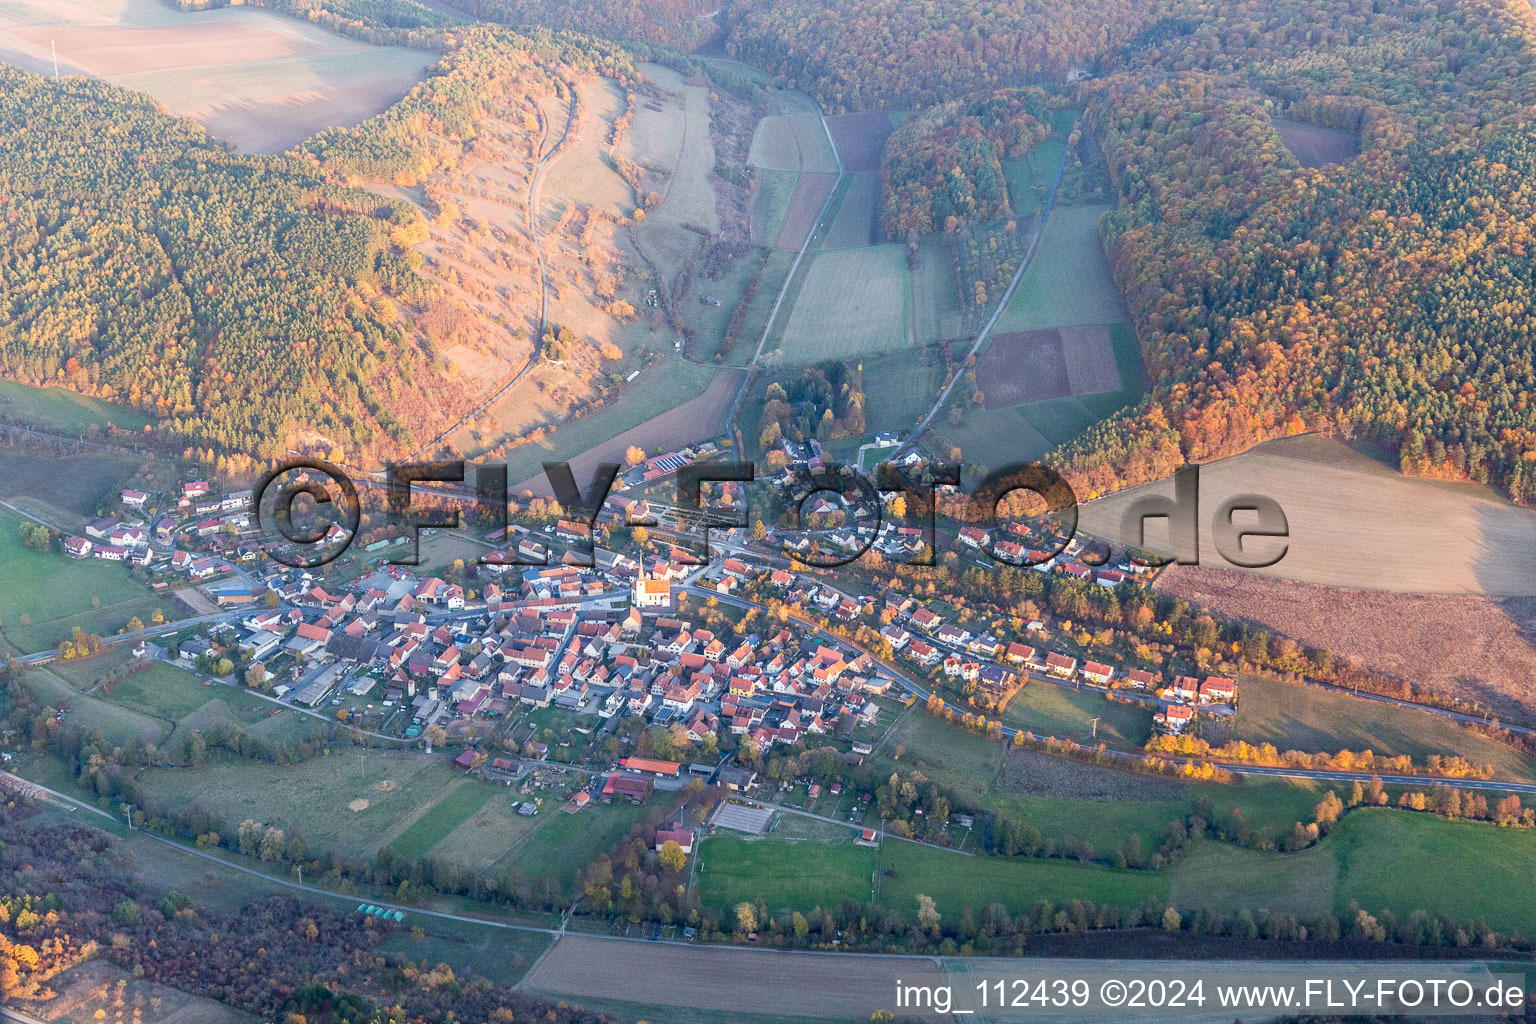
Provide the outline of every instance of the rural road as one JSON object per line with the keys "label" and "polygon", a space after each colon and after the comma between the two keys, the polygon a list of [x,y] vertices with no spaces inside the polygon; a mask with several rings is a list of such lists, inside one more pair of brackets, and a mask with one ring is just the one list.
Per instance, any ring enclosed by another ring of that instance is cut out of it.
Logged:
{"label": "rural road", "polygon": [[[1304,780],[1368,783],[1374,778],[1396,785],[1444,785],[1457,788],[1529,795],[1536,794],[1536,784],[1494,780],[1486,780],[1420,775],[1405,776],[1365,772],[1345,772],[1196,761],[1192,759],[1164,758],[1178,764],[1196,764],[1209,763],[1237,775]],[[831,633],[812,621],[790,612],[791,616],[827,642],[846,651],[866,655],[891,674],[898,684],[923,702],[933,693],[909,677],[902,671],[856,643]],[[684,588],[699,596],[716,598],[719,602],[767,613],[767,607],[747,599],[723,594],[694,586]],[[1025,730],[1003,726],[1002,735],[1010,739],[1018,733],[1037,740],[1046,738]],[[1130,761],[1140,761],[1136,754],[1106,749],[1107,756]],[[967,714],[966,710],[944,701],[945,706],[958,715]],[[1406,705],[1416,710],[1435,713],[1436,709],[1415,705]]]}
{"label": "rural road", "polygon": [[784,301],[795,279],[801,263],[818,232],[845,177],[844,165],[822,108],[817,101],[818,118],[829,143],[837,165],[837,177],[812,226],[793,261],[772,307],[759,341],[726,419],[726,430],[735,440],[734,452],[739,453],[744,450],[737,426],[737,420],[741,404],[756,377],[761,356]]}
{"label": "rural road", "polygon": [[[1064,151],[1030,243],[1026,252],[991,316],[978,334],[967,354],[967,359],[978,357],[993,329],[1005,311],[1026,270],[1032,262],[1052,210],[1060,182],[1073,148],[1069,144]],[[909,452],[939,413],[963,374],[957,371],[939,395],[929,412],[901,445],[892,452],[890,459],[894,460]],[[1076,131],[1078,122],[1075,120],[1072,131]]]}

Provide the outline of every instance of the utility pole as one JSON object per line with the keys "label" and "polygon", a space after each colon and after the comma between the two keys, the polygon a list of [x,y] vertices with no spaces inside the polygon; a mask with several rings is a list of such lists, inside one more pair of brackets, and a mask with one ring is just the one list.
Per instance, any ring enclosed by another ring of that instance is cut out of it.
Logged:
{"label": "utility pole", "polygon": [[133,831],[132,810],[132,805],[124,803],[122,806],[129,830]]}
{"label": "utility pole", "polygon": [[1092,732],[1092,737],[1096,739],[1096,729],[1097,725],[1100,720],[1100,717],[1096,717],[1091,720]]}
{"label": "utility pole", "polygon": [[52,55],[54,74],[55,81],[60,77],[59,72],[56,47],[56,43],[52,40],[50,40],[50,44]]}

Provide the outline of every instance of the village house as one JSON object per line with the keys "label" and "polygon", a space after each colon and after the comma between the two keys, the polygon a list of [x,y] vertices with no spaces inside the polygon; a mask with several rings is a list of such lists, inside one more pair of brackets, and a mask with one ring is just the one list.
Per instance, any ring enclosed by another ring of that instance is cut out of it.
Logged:
{"label": "village house", "polygon": [[1075,676],[1077,669],[1077,660],[1051,651],[1047,656],[1045,661],[1046,673],[1053,678],[1070,679]]}

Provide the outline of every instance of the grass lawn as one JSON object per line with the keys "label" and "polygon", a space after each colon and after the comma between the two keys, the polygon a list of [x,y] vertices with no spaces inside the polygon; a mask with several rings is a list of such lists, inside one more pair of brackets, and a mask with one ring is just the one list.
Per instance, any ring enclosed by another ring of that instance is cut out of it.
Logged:
{"label": "grass lawn", "polygon": [[1374,809],[1349,813],[1321,846],[1336,857],[1339,871],[1334,908],[1341,912],[1352,898],[1371,913],[1388,907],[1402,918],[1417,908],[1465,921],[1481,916],[1499,931],[1517,930],[1528,939],[1536,934],[1536,833],[1476,823],[1446,821],[1426,814]]}
{"label": "grass lawn", "polygon": [[490,927],[469,922],[438,919],[417,915],[407,920],[407,925],[419,925],[427,934],[419,941],[414,938],[409,927],[398,928],[379,943],[378,950],[403,954],[407,960],[418,963],[425,958],[430,965],[445,961],[457,972],[469,971],[498,983],[508,985],[515,985],[551,943],[551,937],[545,934]]}
{"label": "grass lawn", "polygon": [[907,772],[917,769],[944,786],[980,796],[988,791],[1004,760],[1008,748],[1001,742],[985,738],[938,719],[915,708],[895,729],[880,751],[882,758],[894,758],[898,769]]}
{"label": "grass lawn", "polygon": [[758,169],[754,175],[755,188],[752,196],[750,236],[754,243],[767,246],[774,245],[788,209],[799,178],[799,172],[791,170]]}
{"label": "grass lawn", "polygon": [[1066,135],[1056,132],[1037,143],[1021,158],[1002,162],[1014,218],[1023,226],[1029,226],[1041,210],[1062,159],[1067,139]]}
{"label": "grass lawn", "polygon": [[[462,778],[442,756],[414,753],[371,751],[361,754],[354,748],[335,747],[329,755],[289,766],[221,759],[192,770],[149,769],[140,774],[140,783],[166,808],[183,808],[194,802],[219,810],[231,828],[245,817],[301,833],[314,851],[333,849],[349,857],[369,853],[424,814]],[[356,801],[367,800],[367,806],[355,811],[349,808]]]}
{"label": "grass lawn", "polygon": [[[514,483],[543,474],[542,463],[570,459],[650,419],[671,410],[706,391],[717,370],[712,366],[691,364],[675,357],[669,357],[662,362],[643,371],[635,381],[625,386],[620,396],[603,408],[586,416],[563,423],[541,442],[521,445],[505,457],[510,481]],[[699,424],[699,440],[718,432],[718,425]]]}
{"label": "grass lawn", "polygon": [[23,422],[39,428],[79,433],[84,433],[92,427],[111,425],[127,430],[138,430],[155,422],[154,418],[133,409],[77,394],[62,388],[38,388],[7,380],[0,380],[0,415],[9,420]]}
{"label": "grass lawn", "polygon": [[999,901],[1013,914],[1030,909],[1038,901],[1047,900],[1059,906],[1076,898],[1098,905],[1128,908],[1141,905],[1151,894],[1166,900],[1169,886],[1166,876],[1146,871],[1118,871],[1096,865],[1086,866],[1063,860],[980,856],[970,857],[904,842],[887,840],[880,850],[880,904],[908,915],[915,915],[919,892],[933,898],[940,913],[958,915],[968,906],[978,913],[988,904]]}
{"label": "grass lawn", "polygon": [[114,745],[127,743],[136,736],[148,743],[158,743],[169,729],[165,724],[147,715],[96,696],[84,695],[47,669],[43,668],[28,672],[24,678],[41,702],[56,708],[67,702],[66,724],[88,730],[97,728]]}
{"label": "grass lawn", "polygon": [[[1009,705],[1002,719],[1009,726],[1026,729],[1038,735],[1069,739],[1087,744],[1103,742],[1111,746],[1138,748],[1146,743],[1151,734],[1152,712],[1150,708],[1111,701],[1096,693],[1071,691],[1049,684],[1036,682],[1025,686]],[[1099,718],[1096,742],[1091,736],[1093,718]]]}
{"label": "grass lawn", "polygon": [[88,455],[48,456],[19,452],[0,452],[0,497],[15,504],[21,496],[40,500],[44,505],[33,506],[21,502],[21,507],[55,526],[73,529],[81,519],[95,517],[95,511],[110,487],[137,469],[138,463],[119,456],[94,454]]}
{"label": "grass lawn", "polygon": [[466,780],[433,805],[427,813],[418,818],[388,844],[396,853],[411,860],[419,859],[484,806],[498,791],[490,785],[470,780]]}
{"label": "grass lawn", "polygon": [[577,873],[593,861],[598,855],[611,849],[638,823],[645,821],[650,813],[665,813],[664,808],[673,808],[681,802],[677,794],[655,793],[648,804],[634,806],[626,801],[606,805],[595,803],[575,814],[552,813],[537,830],[493,866],[493,872],[513,867],[529,878],[554,877],[564,891],[569,892]]}
{"label": "grass lawn", "polygon": [[191,715],[215,698],[224,698],[231,692],[225,687],[204,687],[202,678],[165,662],[155,662],[144,670],[134,673],[102,695],[111,702],[161,718],[176,721]]}
{"label": "grass lawn", "polygon": [[1054,209],[1043,233],[1038,250],[996,327],[1000,333],[1056,327],[1123,322],[1129,319],[1126,306],[1114,284],[1098,231],[1098,219],[1109,208],[1101,205]]}
{"label": "grass lawn", "polygon": [[1417,909],[1467,922],[1482,916],[1496,931],[1518,931],[1528,938],[1536,931],[1536,885],[1531,884],[1536,862],[1536,833],[1476,823],[1446,821],[1432,815],[1371,808],[1349,813],[1317,847],[1294,854],[1264,853],[1209,843],[1197,844],[1171,871],[1174,905],[1187,910],[1205,906],[1218,910],[1267,908],[1303,914],[1329,911],[1343,913],[1352,899],[1371,914],[1390,908],[1401,920]]}
{"label": "grass lawn", "polygon": [[750,840],[724,835],[709,838],[701,844],[697,883],[702,903],[725,911],[741,901],[763,898],[771,913],[783,908],[808,911],[815,907],[834,908],[844,899],[869,903],[876,850],[851,844],[831,846],[813,842],[794,843],[771,839]]}
{"label": "grass lawn", "polygon": [[[3,636],[10,649],[31,652],[47,649],[69,636],[74,624],[103,635],[113,633],[136,614],[147,620],[153,607],[170,603],[165,598],[153,598],[148,590],[132,579],[126,566],[93,559],[77,560],[24,546],[19,536],[21,517],[0,509],[0,607]],[[93,607],[93,598],[99,598],[100,608]]]}
{"label": "grass lawn", "polygon": [[801,363],[904,348],[910,344],[909,326],[911,299],[903,245],[886,245],[818,253],[807,269],[778,345],[788,362]]}
{"label": "grass lawn", "polygon": [[945,340],[962,339],[967,333],[950,252],[942,236],[929,234],[919,241],[918,262],[912,273],[914,333],[919,343],[932,344]]}
{"label": "grass lawn", "polygon": [[922,348],[866,358],[862,361],[867,430],[871,433],[886,430],[898,431],[904,436],[912,430],[930,408],[942,384],[943,364],[937,348]]}
{"label": "grass lawn", "polygon": [[1170,870],[1172,905],[1185,912],[1204,908],[1228,914],[1245,908],[1254,912],[1265,909],[1301,915],[1332,913],[1339,865],[1331,851],[1321,846],[1294,854],[1278,855],[1211,841],[1201,841],[1192,845]]}
{"label": "grass lawn", "polygon": [[1420,763],[1429,754],[1458,754],[1475,763],[1492,763],[1498,777],[1528,780],[1536,776],[1536,762],[1505,745],[1477,735],[1440,716],[1359,698],[1318,687],[1245,675],[1241,682],[1241,701],[1235,735],[1252,743],[1272,743],[1281,750],[1296,749],[1308,752],[1369,749],[1379,754],[1408,754]]}

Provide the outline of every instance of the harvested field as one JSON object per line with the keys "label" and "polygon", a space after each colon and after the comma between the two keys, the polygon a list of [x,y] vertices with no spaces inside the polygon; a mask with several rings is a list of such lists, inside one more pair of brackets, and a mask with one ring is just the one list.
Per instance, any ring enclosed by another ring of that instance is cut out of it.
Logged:
{"label": "harvested field", "polygon": [[52,71],[52,46],[57,46],[60,67],[153,95],[177,115],[191,117],[244,152],[280,152],[328,126],[352,126],[388,107],[420,80],[433,55],[401,47],[372,47],[302,22],[255,9],[230,9],[185,15],[148,0],[132,0],[106,5],[18,0],[8,4],[4,21],[22,26],[0,28],[0,58],[38,72]]}
{"label": "harvested field", "polygon": [[240,62],[260,61],[314,54],[325,50],[313,40],[274,31],[240,20],[220,17],[196,20],[180,26],[70,26],[14,29],[10,35],[47,51],[52,43],[64,58],[93,77],[104,78],[179,67],[210,64],[210,54],[237,54]]}
{"label": "harvested field", "polygon": [[810,264],[779,343],[788,361],[811,362],[869,352],[893,351],[909,346],[908,309],[910,304],[904,247],[899,244],[819,253]]}
{"label": "harvested field", "polygon": [[1072,395],[1096,394],[1122,391],[1123,385],[1108,327],[1102,324],[1076,327],[1063,327],[1058,331]]}
{"label": "harvested field", "polygon": [[804,243],[816,224],[818,217],[837,181],[836,173],[808,173],[800,174],[783,217],[775,243],[777,248],[798,250]]}
{"label": "harvested field", "polygon": [[[1206,464],[1201,471],[1201,516],[1211,516],[1226,498],[1246,494],[1265,495],[1279,503],[1289,521],[1289,540],[1285,555],[1273,567],[1247,571],[1272,577],[1351,588],[1416,593],[1536,596],[1536,514],[1509,504],[1483,487],[1412,479],[1339,442],[1311,435],[1270,442],[1238,456]],[[1146,494],[1171,494],[1171,485],[1166,480],[1083,505],[1081,526],[1090,533],[1119,540],[1127,539],[1121,519],[1130,503]],[[1227,569],[1215,547],[1208,519],[1202,522],[1201,564]],[[1155,545],[1166,538],[1162,523],[1152,522],[1147,540]],[[1259,539],[1250,542],[1254,551],[1273,552],[1276,542]]]}
{"label": "harvested field", "polygon": [[881,187],[880,175],[876,172],[861,172],[851,176],[826,235],[820,244],[823,249],[855,248],[878,244],[883,240],[883,232],[879,231],[877,214]]}
{"label": "harvested field", "polygon": [[1010,750],[997,784],[1000,791],[1017,795],[1060,797],[1066,795],[1078,800],[1112,803],[1182,800],[1187,794],[1187,784],[1176,780],[1154,777],[1071,761],[1024,749]]}
{"label": "harvested field", "polygon": [[977,381],[984,394],[984,409],[993,409],[1016,405],[1024,402],[1063,397],[1072,393],[1060,333],[1055,330],[1004,333],[994,337],[977,364]]}
{"label": "harvested field", "polygon": [[680,1004],[732,1014],[743,1006],[782,1007],[787,992],[793,992],[796,1009],[802,1015],[846,1020],[867,1019],[874,1010],[891,1007],[895,978],[911,979],[932,971],[932,960],[912,957],[842,957],[650,943],[620,942],[585,936],[566,936],[539,962],[523,983],[529,991],[574,997],[588,996],[672,1006]]}
{"label": "harvested field", "polygon": [[[513,471],[533,472],[538,460],[568,459],[578,481],[584,486],[597,464],[606,460],[623,464],[625,450],[635,444],[650,452],[663,452],[718,435],[741,380],[739,371],[715,371],[701,394],[675,405],[685,384],[679,381],[679,372],[656,367],[644,372],[630,388],[646,380],[645,394],[622,395],[611,407],[568,425],[551,435],[551,449],[537,445],[523,446],[538,452],[525,453],[521,448],[508,462]],[[548,480],[541,471],[510,488],[513,495],[522,495],[525,490],[544,497],[552,494]],[[673,407],[626,429],[619,425],[637,409],[665,408],[670,398]],[[617,426],[619,431],[603,439],[602,435]]]}
{"label": "harvested field", "polygon": [[1342,588],[1268,578],[1252,572],[1170,565],[1155,584],[1158,592],[1176,595],[1214,613],[1257,624],[1303,644],[1322,647],[1371,670],[1402,678],[1466,700],[1477,700],[1498,715],[1523,719],[1536,718],[1536,598],[1516,598],[1499,602],[1476,596],[1399,594],[1387,591]]}
{"label": "harvested field", "polygon": [[1360,138],[1358,134],[1342,130],[1322,127],[1306,122],[1276,117],[1271,119],[1273,126],[1292,155],[1303,168],[1314,168],[1346,163],[1360,154]]}
{"label": "harvested field", "polygon": [[846,172],[879,172],[885,146],[894,129],[888,114],[878,111],[871,111],[828,117],[827,122]]}

